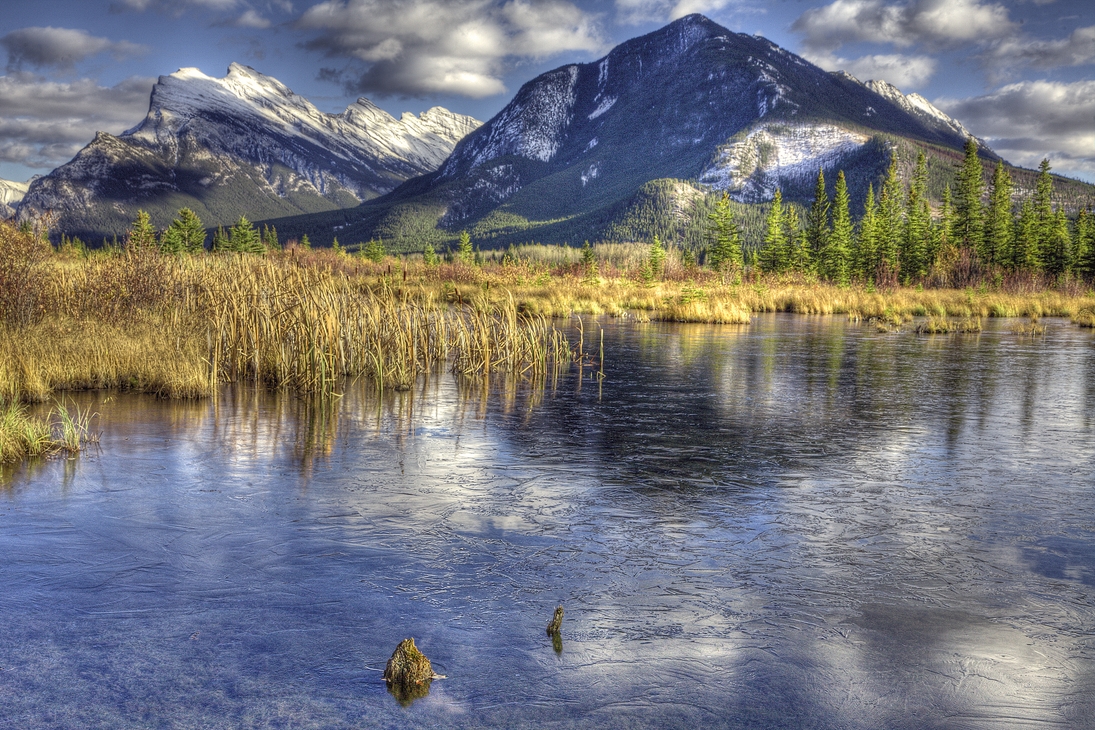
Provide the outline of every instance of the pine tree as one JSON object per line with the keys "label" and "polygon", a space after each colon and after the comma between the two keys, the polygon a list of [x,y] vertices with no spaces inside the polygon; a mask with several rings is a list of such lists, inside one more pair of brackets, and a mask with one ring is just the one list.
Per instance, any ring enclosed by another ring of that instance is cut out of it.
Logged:
{"label": "pine tree", "polygon": [[1014,265],[1017,269],[1029,271],[1037,271],[1041,269],[1041,255],[1039,243],[1039,229],[1037,217],[1032,201],[1026,200],[1022,206],[1014,230],[1013,257]]}
{"label": "pine tree", "polygon": [[708,216],[707,238],[708,242],[707,264],[714,270],[735,275],[743,270],[744,264],[740,229],[735,221],[728,193],[724,192],[720,199],[715,204],[714,209]]}
{"label": "pine tree", "polygon": [[264,225],[262,236],[262,241],[265,248],[269,251],[276,251],[280,249],[280,244],[277,232],[275,227],[271,226],[268,228]]}
{"label": "pine tree", "polygon": [[206,232],[203,224],[198,216],[190,208],[181,208],[177,216],[161,236],[160,247],[162,252],[174,254],[188,253],[192,254],[204,251]]}
{"label": "pine tree", "polygon": [[[1053,245],[1051,240],[1054,234],[1054,214],[1052,202],[1053,190],[1053,182],[1050,173],[1051,167],[1048,159],[1044,158],[1040,163],[1033,203],[1033,210],[1035,216],[1037,245],[1040,255],[1050,251]],[[1049,261],[1043,260],[1042,264],[1045,268]]]}
{"label": "pine tree", "polygon": [[884,180],[879,198],[878,231],[878,239],[877,252],[879,271],[888,282],[892,282],[900,272],[900,251],[904,234],[903,208],[904,196],[897,169],[897,154],[891,156],[891,162]]}
{"label": "pine tree", "polygon": [[312,248],[312,245],[308,235],[305,232],[300,239],[299,244],[302,249],[309,250]]}
{"label": "pine tree", "polygon": [[470,235],[466,229],[460,232],[457,253],[457,257],[460,262],[469,265],[473,264],[474,258],[474,251],[471,240]]}
{"label": "pine tree", "polygon": [[345,255],[345,251],[335,235],[332,242],[332,251],[337,255]]}
{"label": "pine tree", "polygon": [[856,276],[865,282],[874,282],[878,269],[878,208],[876,203],[873,185],[869,185],[865,205],[864,214],[860,221],[854,258]]}
{"label": "pine tree", "polygon": [[218,253],[227,252],[232,251],[229,238],[224,230],[223,226],[218,226],[217,230],[214,233],[212,243],[212,251]]}
{"label": "pine tree", "polygon": [[781,190],[777,190],[766,218],[766,232],[762,248],[759,253],[758,260],[761,269],[766,272],[779,272],[786,269],[788,262],[787,257],[788,244],[786,236]]}
{"label": "pine tree", "polygon": [[819,168],[815,191],[815,196],[807,217],[805,231],[811,260],[817,261],[826,245],[829,232],[829,215],[831,204],[827,193],[823,170]]}
{"label": "pine tree", "polygon": [[1053,216],[1047,247],[1043,252],[1043,266],[1047,274],[1058,277],[1071,271],[1072,257],[1072,241],[1067,219],[1062,209],[1058,209]]}
{"label": "pine tree", "polygon": [[655,235],[649,249],[648,256],[652,275],[656,278],[660,278],[664,273],[664,265],[667,254],[661,242],[659,237]]}
{"label": "pine tree", "polygon": [[978,146],[972,137],[967,140],[965,147],[965,157],[959,170],[955,198],[955,234],[961,246],[979,251],[983,248],[984,226],[984,212],[981,198],[984,190],[983,171],[980,159],[977,154]]}
{"label": "pine tree", "polygon": [[1078,274],[1090,280],[1095,277],[1095,218],[1088,209],[1082,209],[1079,214],[1076,225],[1076,243],[1075,250],[1076,262],[1075,269]]}
{"label": "pine tree", "polygon": [[126,236],[126,250],[133,252],[147,251],[157,248],[156,234],[151,224],[149,214],[142,210],[138,210],[137,218],[133,222]]}
{"label": "pine tree", "polygon": [[260,240],[258,232],[247,218],[241,215],[237,222],[230,229],[228,234],[229,242],[229,250],[242,253],[263,254],[265,250]]}
{"label": "pine tree", "polygon": [[789,207],[784,210],[784,224],[785,230],[784,239],[787,243],[787,250],[784,267],[785,269],[801,273],[810,273],[813,269],[813,259],[806,229],[801,226],[799,216],[795,208]]}
{"label": "pine tree", "polygon": [[1003,266],[1010,268],[1014,265],[1013,240],[1012,181],[1002,161],[999,161],[994,170],[986,219],[985,233],[979,254],[981,261],[991,266]]}
{"label": "pine tree", "polygon": [[423,260],[426,266],[432,267],[439,265],[439,260],[432,243],[428,242],[425,245],[423,252]]}
{"label": "pine tree", "polygon": [[932,237],[932,250],[928,252],[929,269],[935,265],[942,253],[949,250],[955,246],[955,219],[952,193],[949,183],[944,188],[940,209],[940,216]]}
{"label": "pine tree", "polygon": [[905,225],[900,258],[900,265],[905,282],[910,282],[921,278],[927,274],[928,266],[927,252],[930,247],[929,242],[931,231],[931,213],[927,193],[927,166],[925,153],[920,150],[909,191],[906,204]]}
{"label": "pine tree", "polygon": [[596,259],[593,249],[587,239],[584,244],[581,250],[581,265],[584,273],[584,277],[587,282],[596,282],[598,275],[598,271]]}
{"label": "pine tree", "polygon": [[832,282],[842,286],[849,284],[851,273],[851,259],[853,244],[853,226],[850,213],[850,201],[844,174],[841,170],[836,181],[834,200],[832,206],[832,229],[827,236],[825,245],[818,260],[818,267],[820,275]]}
{"label": "pine tree", "polygon": [[[382,240],[373,237],[360,251],[363,257],[374,263],[381,263],[385,257],[386,253]],[[432,245],[430,249],[432,254]]]}

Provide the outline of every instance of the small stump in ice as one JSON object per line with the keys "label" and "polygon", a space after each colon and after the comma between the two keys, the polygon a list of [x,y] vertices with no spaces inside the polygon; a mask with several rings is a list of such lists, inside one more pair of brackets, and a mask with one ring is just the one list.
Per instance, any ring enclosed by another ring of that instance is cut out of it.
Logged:
{"label": "small stump in ice", "polygon": [[548,635],[554,636],[559,634],[564,613],[563,607],[561,605],[556,607],[553,617],[546,629]]}
{"label": "small stump in ice", "polygon": [[562,605],[556,607],[553,617],[546,629],[547,633],[552,639],[552,645],[554,650],[557,654],[562,652],[562,646],[561,625],[564,613]]}
{"label": "small stump in ice", "polygon": [[429,659],[417,649],[412,638],[402,640],[388,661],[383,676],[384,680],[392,687],[398,687],[403,689],[420,688],[428,688],[430,681],[435,677]]}

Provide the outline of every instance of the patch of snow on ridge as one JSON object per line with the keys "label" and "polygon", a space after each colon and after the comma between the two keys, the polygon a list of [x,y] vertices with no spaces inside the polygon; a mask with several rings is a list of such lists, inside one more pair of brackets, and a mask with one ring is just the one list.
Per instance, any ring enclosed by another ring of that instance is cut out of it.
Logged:
{"label": "patch of snow on ridge", "polygon": [[962,124],[944,113],[919,94],[914,93],[907,95],[903,94],[897,87],[883,80],[871,80],[863,84],[868,88],[910,114],[928,120],[951,130],[967,138],[973,136]]}
{"label": "patch of snow on ridge", "polygon": [[612,108],[612,106],[617,102],[617,97],[608,97],[602,101],[594,111],[588,115],[588,119],[591,120],[598,118]]}
{"label": "patch of snow on ridge", "polygon": [[511,103],[490,123],[485,138],[476,139],[459,157],[454,154],[442,169],[442,178],[455,173],[462,159],[471,158],[471,167],[475,168],[499,157],[512,154],[544,162],[551,161],[561,144],[566,127],[571,123],[573,107],[576,99],[575,89],[579,73],[578,65],[572,65],[545,75],[534,85],[523,89]]}
{"label": "patch of snow on ridge", "polygon": [[740,202],[763,202],[771,199],[775,191],[792,181],[799,182],[815,179],[819,168],[830,167],[868,142],[869,136],[831,125],[809,125],[778,123],[768,123],[757,126],[741,139],[736,137],[719,149],[714,160],[701,173],[699,181],[716,189],[729,191],[734,199]]}

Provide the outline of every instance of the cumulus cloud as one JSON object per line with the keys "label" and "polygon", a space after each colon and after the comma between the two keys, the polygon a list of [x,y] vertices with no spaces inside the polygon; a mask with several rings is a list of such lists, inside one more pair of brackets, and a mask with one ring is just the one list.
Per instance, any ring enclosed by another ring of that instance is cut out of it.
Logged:
{"label": "cumulus cloud", "polygon": [[792,30],[804,34],[806,47],[814,51],[833,51],[845,44],[860,41],[888,44],[903,48],[919,45],[934,49],[954,48],[967,44],[1012,36],[1018,27],[1010,20],[1007,9],[1003,5],[983,3],[978,0],[911,0],[904,4],[889,4],[880,0],[837,0],[829,5],[807,10],[792,24]]}
{"label": "cumulus cloud", "polygon": [[232,11],[241,5],[241,0],[116,0],[111,5],[112,10],[119,12],[127,10],[141,12],[151,9],[164,10],[178,12],[189,7],[203,8],[218,11]]}
{"label": "cumulus cloud", "polygon": [[240,28],[259,29],[267,29],[273,24],[268,20],[252,9],[249,9],[241,15],[230,22],[229,25]]}
{"label": "cumulus cloud", "polygon": [[22,164],[34,168],[51,169],[71,159],[77,151],[93,139],[97,131],[119,133],[139,122],[147,112],[150,93],[156,79],[132,77],[112,87],[104,87],[89,78],[66,83],[49,80],[29,73],[16,73],[0,77],[0,160]]}
{"label": "cumulus cloud", "polygon": [[994,150],[1013,163],[1034,168],[1042,158],[1048,157],[1058,172],[1095,180],[1095,80],[1070,83],[1043,81],[1028,81],[1007,85],[989,94],[964,99],[940,98],[932,103],[953,117],[960,120],[975,134],[985,139]]}
{"label": "cumulus cloud", "polygon": [[1057,40],[1037,40],[1019,36],[1004,39],[990,48],[984,59],[990,67],[1006,69],[1017,67],[1031,67],[1045,69],[1083,65],[1095,62],[1095,25],[1074,30],[1068,38]]}
{"label": "cumulus cloud", "polygon": [[30,27],[10,32],[0,39],[0,44],[7,50],[9,72],[23,69],[28,67],[37,68],[51,67],[66,70],[71,69],[78,61],[107,51],[117,58],[140,54],[146,51],[146,47],[124,41],[114,42],[107,39],[93,36],[83,30],[48,27]]}
{"label": "cumulus cloud", "polygon": [[813,63],[829,71],[843,70],[862,80],[884,80],[906,92],[920,88],[927,84],[935,73],[937,66],[936,60],[930,56],[890,54],[869,55],[854,59],[847,59],[828,53],[816,54],[807,52],[804,56]]}
{"label": "cumulus cloud", "polygon": [[723,8],[731,4],[734,0],[615,0],[615,7],[618,20],[626,24],[636,24],[648,22],[662,22],[675,20],[693,13],[709,13]]}
{"label": "cumulus cloud", "polygon": [[374,0],[329,0],[311,7],[296,21],[296,28],[313,35],[303,47],[321,52],[328,58],[346,58],[350,65],[342,70],[324,69],[320,78],[340,81],[351,92],[414,96],[449,92],[479,99],[506,91],[501,78],[508,64],[525,59],[543,59],[561,52],[604,50],[604,42],[594,16],[563,0]]}

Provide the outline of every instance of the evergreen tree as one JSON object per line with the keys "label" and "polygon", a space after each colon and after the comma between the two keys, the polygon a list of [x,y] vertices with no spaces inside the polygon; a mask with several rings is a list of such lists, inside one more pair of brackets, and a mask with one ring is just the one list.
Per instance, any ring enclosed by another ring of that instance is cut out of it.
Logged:
{"label": "evergreen tree", "polygon": [[948,183],[944,188],[940,209],[940,216],[932,237],[932,250],[928,252],[929,269],[936,264],[941,253],[950,249],[955,246],[955,219],[952,192]]}
{"label": "evergreen tree", "polygon": [[584,244],[581,250],[581,265],[585,276],[585,280],[589,282],[595,281],[598,276],[598,272],[596,258],[593,249],[587,239]]}
{"label": "evergreen tree", "polygon": [[855,275],[865,282],[874,282],[878,269],[878,207],[876,203],[873,185],[869,185],[865,205],[864,214],[860,221],[858,234],[856,238],[855,265]]}
{"label": "evergreen tree", "polygon": [[1018,270],[1037,271],[1041,269],[1041,254],[1039,244],[1039,229],[1037,217],[1032,201],[1026,200],[1022,206],[1014,230],[1013,257],[1014,265]]}
{"label": "evergreen tree", "polygon": [[142,210],[138,210],[137,218],[133,222],[126,238],[126,250],[135,252],[151,250],[157,247],[156,233],[151,224],[149,214]]}
{"label": "evergreen tree", "polygon": [[1054,234],[1055,222],[1052,202],[1053,190],[1053,182],[1050,173],[1051,167],[1048,159],[1044,158],[1040,163],[1033,204],[1036,226],[1037,247],[1043,258],[1041,262],[1043,268],[1047,268],[1050,262],[1043,257],[1053,250],[1052,238]]}
{"label": "evergreen tree", "polygon": [[904,281],[911,282],[927,275],[929,242],[931,231],[931,213],[927,193],[927,166],[925,153],[920,150],[907,198],[904,233],[900,258]]}
{"label": "evergreen tree", "polygon": [[955,234],[959,243],[964,247],[979,251],[983,248],[984,226],[984,212],[981,198],[984,190],[983,171],[980,159],[977,154],[978,146],[972,137],[967,140],[965,147],[965,156],[958,173],[957,188],[955,195]]}
{"label": "evergreen tree", "polygon": [[1058,209],[1053,216],[1047,247],[1043,252],[1043,266],[1047,274],[1058,277],[1071,271],[1072,257],[1072,240],[1067,219],[1062,209]]}
{"label": "evergreen tree", "polygon": [[462,263],[469,265],[473,264],[474,258],[474,251],[471,240],[470,235],[466,229],[460,233],[457,251],[457,259]]}
{"label": "evergreen tree", "polygon": [[345,251],[335,235],[332,242],[332,251],[337,255],[344,255]]}
{"label": "evergreen tree", "polygon": [[432,243],[428,242],[425,245],[423,252],[423,258],[425,265],[431,267],[436,266],[440,263],[438,257]]}
{"label": "evergreen tree", "polygon": [[878,272],[888,281],[893,281],[900,271],[900,254],[905,228],[902,216],[903,210],[904,196],[897,168],[897,157],[894,153],[881,189],[877,228],[877,254]]}
{"label": "evergreen tree", "polygon": [[227,252],[232,250],[229,238],[222,225],[218,227],[213,236],[212,245],[212,251],[218,253]]}
{"label": "evergreen tree", "polygon": [[999,161],[994,170],[986,219],[985,233],[979,254],[981,261],[991,266],[1004,266],[1010,268],[1014,265],[1013,240],[1012,181],[1002,161]]}
{"label": "evergreen tree", "polygon": [[708,215],[708,226],[707,230],[708,250],[706,262],[712,269],[726,273],[742,272],[744,264],[740,229],[735,221],[728,193],[724,192],[721,197],[715,204],[713,211]]}
{"label": "evergreen tree", "polygon": [[236,224],[231,227],[228,234],[229,242],[229,249],[235,252],[261,254],[266,251],[260,240],[259,233],[245,216],[241,215]]}
{"label": "evergreen tree", "polygon": [[815,191],[815,196],[807,216],[805,232],[811,260],[817,261],[826,245],[829,234],[829,215],[831,204],[826,189],[826,185],[823,170],[819,168]]}
{"label": "evergreen tree", "polygon": [[310,250],[312,247],[311,242],[307,233],[306,233],[301,236],[299,243],[300,247],[306,250]]}
{"label": "evergreen tree", "polygon": [[648,256],[652,275],[656,278],[661,277],[664,273],[664,265],[667,254],[661,242],[659,237],[655,235],[649,249]]}
{"label": "evergreen tree", "polygon": [[[386,252],[382,240],[373,237],[361,250],[362,256],[374,263],[381,263],[385,256]],[[432,254],[432,245],[429,250]]]}
{"label": "evergreen tree", "polygon": [[272,251],[276,251],[280,249],[280,244],[277,232],[275,227],[271,226],[268,228],[264,226],[261,239],[265,249]]}
{"label": "evergreen tree", "polygon": [[777,190],[766,218],[766,231],[762,247],[758,256],[758,263],[761,269],[766,272],[779,272],[786,269],[788,262],[788,243],[786,239],[786,234],[781,190]]}
{"label": "evergreen tree", "polygon": [[177,254],[188,253],[192,254],[204,251],[206,232],[203,224],[198,216],[190,208],[181,208],[177,216],[161,236],[160,247],[166,253]]}
{"label": "evergreen tree", "polygon": [[841,286],[847,285],[850,280],[852,267],[853,227],[850,212],[850,201],[844,173],[840,171],[836,182],[834,199],[832,207],[832,227],[818,261],[818,268],[821,276]]}
{"label": "evergreen tree", "polygon": [[784,239],[787,243],[787,249],[785,269],[801,273],[808,273],[813,271],[813,263],[807,230],[801,226],[798,212],[793,207],[787,207],[784,212],[784,222],[785,230]]}
{"label": "evergreen tree", "polygon": [[1074,272],[1089,280],[1095,276],[1095,220],[1088,209],[1080,209],[1076,223],[1074,246]]}

